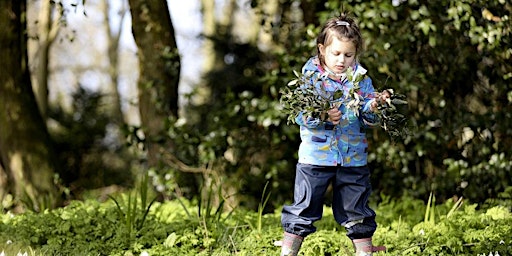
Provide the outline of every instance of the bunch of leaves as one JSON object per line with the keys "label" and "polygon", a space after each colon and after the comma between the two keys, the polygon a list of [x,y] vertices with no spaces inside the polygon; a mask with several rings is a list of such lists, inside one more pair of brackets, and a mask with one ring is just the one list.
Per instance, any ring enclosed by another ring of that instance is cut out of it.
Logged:
{"label": "bunch of leaves", "polygon": [[402,94],[395,93],[393,89],[385,89],[382,93],[378,93],[377,97],[386,92],[389,96],[384,103],[378,105],[376,114],[377,114],[380,120],[380,126],[393,138],[405,138],[409,133],[407,113],[407,108],[404,108],[408,103],[406,96]]}
{"label": "bunch of leaves", "polygon": [[330,98],[323,98],[322,94],[318,93],[317,89],[314,85],[318,82],[318,77],[311,83],[313,72],[301,73],[294,70],[294,73],[297,78],[290,81],[281,91],[281,95],[280,102],[287,115],[287,123],[294,123],[297,116],[302,112],[304,116],[313,117],[319,117],[325,114],[326,111],[331,108]]}
{"label": "bunch of leaves", "polygon": [[323,122],[326,118],[326,114],[329,109],[339,106],[344,103],[353,111],[358,115],[359,113],[359,107],[363,104],[363,100],[362,96],[358,94],[359,90],[359,82],[365,78],[364,74],[356,74],[350,67],[346,73],[346,77],[342,77],[341,80],[347,79],[353,83],[353,87],[350,89],[348,94],[343,98],[343,90],[337,90],[333,92],[328,92],[322,85],[318,85],[326,77],[322,75],[320,76],[315,76],[315,72],[309,71],[302,73],[293,71],[296,78],[287,83],[285,87],[281,89],[281,93],[280,102],[287,117],[287,123],[295,123],[295,119],[301,112],[305,117],[320,118]]}
{"label": "bunch of leaves", "polygon": [[[363,74],[354,72],[350,66],[345,74],[341,77],[342,81],[346,79],[353,84],[347,95],[343,96],[343,90],[338,90],[331,92],[326,91],[322,85],[318,86],[318,83],[326,77],[320,76],[314,77],[314,72],[312,71],[301,73],[294,71],[296,78],[290,81],[281,91],[281,95],[280,102],[287,115],[287,123],[294,123],[297,116],[301,113],[307,117],[320,118],[323,122],[326,117],[326,113],[329,109],[345,104],[347,108],[359,116],[359,111],[365,100],[360,93],[360,88],[359,84],[366,76]],[[403,107],[408,104],[406,96],[402,94],[395,93],[393,89],[387,89],[380,93],[376,93],[371,97],[379,98],[383,94],[388,94],[389,98],[384,102],[378,105],[378,109],[375,113],[378,117],[380,122],[380,126],[393,138],[399,137],[403,138],[408,134],[407,119],[407,109]]]}

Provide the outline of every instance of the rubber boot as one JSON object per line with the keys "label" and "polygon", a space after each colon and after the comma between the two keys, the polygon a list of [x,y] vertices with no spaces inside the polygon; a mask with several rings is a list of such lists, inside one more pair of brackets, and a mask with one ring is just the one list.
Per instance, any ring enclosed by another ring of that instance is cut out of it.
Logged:
{"label": "rubber boot", "polygon": [[372,256],[373,252],[384,251],[387,249],[383,246],[373,246],[372,242],[372,238],[364,238],[360,239],[356,239],[352,240],[356,252],[355,255],[358,256]]}
{"label": "rubber boot", "polygon": [[281,256],[296,256],[298,253],[302,244],[303,238],[303,237],[293,234],[285,232],[284,235],[283,242],[282,240]]}

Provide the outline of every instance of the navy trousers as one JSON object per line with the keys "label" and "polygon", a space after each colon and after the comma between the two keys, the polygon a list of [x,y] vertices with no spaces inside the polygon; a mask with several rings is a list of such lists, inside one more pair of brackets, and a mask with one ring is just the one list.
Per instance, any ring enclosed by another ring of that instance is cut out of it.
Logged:
{"label": "navy trousers", "polygon": [[296,169],[296,173],[293,204],[283,206],[281,221],[284,231],[286,232],[304,237],[316,231],[316,227],[312,223],[322,218],[325,194],[328,187],[332,182],[333,188],[333,214],[337,223],[345,227],[347,231],[347,236],[351,239],[356,239],[372,237],[376,229],[377,225],[375,221],[375,213],[368,205],[368,199],[371,193],[370,172],[368,166],[354,167],[326,166],[319,166],[298,163]]}

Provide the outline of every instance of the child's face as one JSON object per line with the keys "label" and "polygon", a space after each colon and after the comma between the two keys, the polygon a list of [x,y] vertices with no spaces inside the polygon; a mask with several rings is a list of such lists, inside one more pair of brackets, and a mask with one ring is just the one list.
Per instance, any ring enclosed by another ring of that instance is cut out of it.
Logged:
{"label": "child's face", "polygon": [[335,73],[342,73],[346,71],[348,67],[353,66],[356,56],[356,47],[354,43],[350,40],[344,38],[340,40],[338,37],[333,37],[331,43],[327,45],[319,44],[319,49],[324,58],[326,67]]}

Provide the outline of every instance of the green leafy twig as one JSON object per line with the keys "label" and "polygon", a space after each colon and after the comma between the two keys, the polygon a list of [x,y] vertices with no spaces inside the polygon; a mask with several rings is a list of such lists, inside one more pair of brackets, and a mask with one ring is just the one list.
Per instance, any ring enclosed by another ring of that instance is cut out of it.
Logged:
{"label": "green leafy twig", "polygon": [[363,98],[358,94],[359,90],[359,82],[363,80],[366,75],[359,73],[355,75],[353,71],[350,67],[347,72],[346,78],[354,84],[346,97],[343,97],[343,91],[339,90],[332,92],[327,92],[323,86],[316,86],[324,77],[318,76],[313,79],[314,71],[309,71],[304,74],[294,71],[296,78],[290,81],[281,91],[281,95],[280,102],[288,116],[287,119],[288,123],[295,123],[295,119],[301,112],[305,117],[319,118],[324,122],[326,119],[326,114],[329,109],[340,106],[341,104],[346,103],[347,107],[354,111],[358,116],[359,112],[359,106],[363,104]]}
{"label": "green leafy twig", "polygon": [[393,89],[386,89],[381,93],[377,93],[376,97],[380,97],[380,94],[385,93],[389,94],[389,98],[382,104],[378,105],[378,109],[376,113],[380,120],[380,126],[393,138],[402,137],[408,133],[406,112],[406,108],[402,107],[408,104],[406,96],[401,94],[396,94]]}
{"label": "green leafy twig", "polygon": [[359,93],[360,88],[359,83],[360,82],[365,79],[366,76],[362,73],[355,74],[355,70],[354,72],[350,66],[347,70],[347,77],[348,81],[351,81],[353,85],[351,89],[350,89],[346,99],[348,101],[347,104],[347,108],[352,110],[358,117],[359,115],[359,107],[364,104],[364,99]]}

